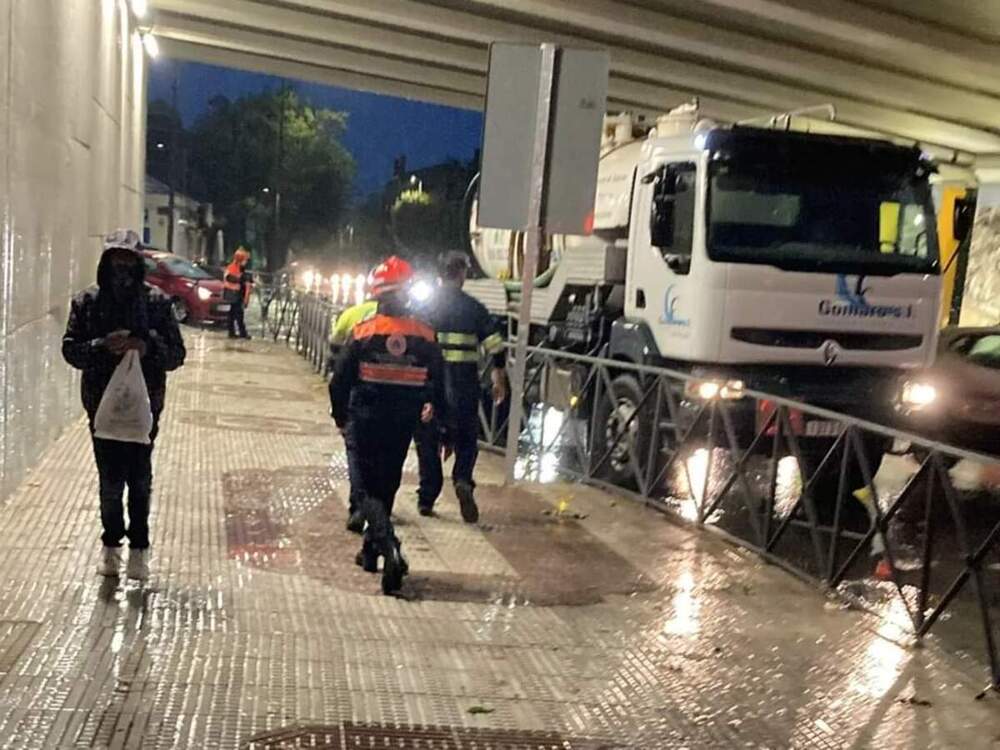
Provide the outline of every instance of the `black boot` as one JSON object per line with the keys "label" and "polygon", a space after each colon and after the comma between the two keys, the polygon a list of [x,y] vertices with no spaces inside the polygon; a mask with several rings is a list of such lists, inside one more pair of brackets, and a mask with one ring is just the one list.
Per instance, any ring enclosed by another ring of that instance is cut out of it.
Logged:
{"label": "black boot", "polygon": [[378,559],[379,555],[377,549],[366,539],[362,546],[361,550],[357,554],[355,560],[356,564],[362,568],[365,572],[372,573],[376,573],[378,569]]}
{"label": "black boot", "polygon": [[394,539],[384,557],[384,563],[381,584],[383,594],[387,595],[397,591],[401,588],[403,579],[408,569],[405,559],[402,554],[399,544]]}
{"label": "black boot", "polygon": [[346,526],[347,530],[357,534],[362,534],[365,526],[365,519],[361,509],[355,509],[350,514]]}
{"label": "black boot", "polygon": [[471,483],[465,482],[455,482],[455,491],[460,504],[461,513],[463,520],[467,523],[476,523],[479,518],[479,511],[474,498],[474,489]]}
{"label": "black boot", "polygon": [[402,552],[400,539],[394,536],[394,541],[396,549],[397,549],[401,566],[402,575],[404,576],[408,575],[409,571],[408,561]]}

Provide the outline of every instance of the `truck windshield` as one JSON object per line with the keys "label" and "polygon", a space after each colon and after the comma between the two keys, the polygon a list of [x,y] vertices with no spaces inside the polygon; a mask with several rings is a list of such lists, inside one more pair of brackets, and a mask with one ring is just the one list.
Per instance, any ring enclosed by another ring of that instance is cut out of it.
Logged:
{"label": "truck windshield", "polygon": [[708,245],[710,258],[717,261],[766,264],[790,270],[889,275],[897,273],[934,273],[937,269],[938,255],[935,224],[927,180],[915,174],[889,174],[858,170],[856,161],[849,170],[834,164],[771,165],[716,161],[711,165],[709,190]]}

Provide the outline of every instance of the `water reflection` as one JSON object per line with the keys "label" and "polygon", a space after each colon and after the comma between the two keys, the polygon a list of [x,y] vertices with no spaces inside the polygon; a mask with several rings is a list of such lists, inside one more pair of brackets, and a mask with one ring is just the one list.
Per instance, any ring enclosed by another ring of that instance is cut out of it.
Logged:
{"label": "water reflection", "polygon": [[678,575],[674,585],[676,590],[671,602],[673,610],[672,616],[666,622],[663,629],[665,634],[683,636],[694,636],[700,631],[700,603],[694,593],[695,582],[691,569],[686,566]]}
{"label": "water reflection", "polygon": [[567,422],[565,413],[555,408],[534,409],[527,424],[526,435],[532,447],[529,455],[520,455],[515,464],[515,478],[541,483],[550,483],[559,480],[560,464],[572,449],[572,438],[568,431],[575,428],[573,424],[563,425]]}
{"label": "water reflection", "polygon": [[782,458],[778,461],[776,476],[774,514],[783,519],[790,513],[801,496],[803,487],[802,475],[797,460],[794,456],[789,455]]}
{"label": "water reflection", "polygon": [[887,606],[882,610],[879,627],[866,649],[864,658],[851,675],[850,686],[853,691],[875,697],[882,697],[893,685],[902,671],[905,652],[899,645],[891,640],[907,633],[912,624],[904,602],[898,598],[892,598]]}

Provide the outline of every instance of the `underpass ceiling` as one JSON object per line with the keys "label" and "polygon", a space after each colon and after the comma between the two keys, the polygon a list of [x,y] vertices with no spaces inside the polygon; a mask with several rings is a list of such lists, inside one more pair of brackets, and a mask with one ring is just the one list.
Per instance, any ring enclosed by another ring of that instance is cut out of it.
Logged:
{"label": "underpass ceiling", "polygon": [[813,128],[851,129],[919,142],[942,158],[967,163],[978,156],[1000,154],[1000,3],[961,0],[503,0],[152,0],[154,29],[167,55],[470,108],[482,107],[489,41],[562,42],[611,50],[610,108],[658,113],[698,96],[704,115],[729,122],[830,102],[836,106],[838,125],[808,122]]}

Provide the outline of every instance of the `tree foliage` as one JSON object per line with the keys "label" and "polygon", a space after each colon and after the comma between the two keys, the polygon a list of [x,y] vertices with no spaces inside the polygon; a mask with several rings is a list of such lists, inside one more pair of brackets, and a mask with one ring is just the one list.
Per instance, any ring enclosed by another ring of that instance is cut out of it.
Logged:
{"label": "tree foliage", "polygon": [[450,224],[447,204],[432,194],[421,190],[404,190],[393,203],[390,214],[391,226],[396,245],[405,253],[416,255],[433,257],[444,250],[450,249]]}
{"label": "tree foliage", "polygon": [[283,263],[285,250],[292,242],[305,246],[327,244],[340,223],[349,202],[355,166],[352,158],[340,141],[347,124],[346,114],[328,109],[315,108],[301,101],[295,92],[287,89],[245,96],[234,101],[222,96],[211,99],[207,111],[197,120],[190,135],[192,181],[195,189],[214,205],[217,214],[225,217],[227,244],[249,241],[258,246],[265,245],[271,266]]}

